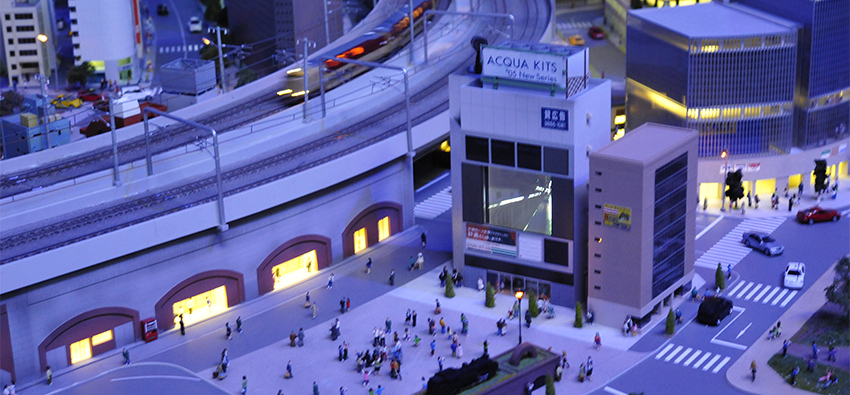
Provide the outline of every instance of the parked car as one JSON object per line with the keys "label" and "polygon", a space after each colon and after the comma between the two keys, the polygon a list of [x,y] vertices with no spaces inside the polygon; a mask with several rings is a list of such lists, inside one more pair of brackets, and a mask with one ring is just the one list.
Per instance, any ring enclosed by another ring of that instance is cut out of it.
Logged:
{"label": "parked car", "polygon": [[94,89],[89,89],[78,92],[78,97],[82,100],[88,102],[95,102],[103,99],[106,95],[104,91],[99,93]]}
{"label": "parked car", "polygon": [[569,37],[569,43],[572,45],[577,46],[581,46],[585,45],[585,41],[583,37],[578,34],[576,34]]}
{"label": "parked car", "polygon": [[807,209],[798,211],[797,216],[797,220],[801,223],[813,224],[815,222],[836,221],[841,218],[841,213],[836,210],[832,209],[823,208],[816,206]]}
{"label": "parked car", "polygon": [[742,236],[742,243],[746,246],[762,252],[766,255],[770,256],[781,255],[784,251],[784,247],[768,234],[763,232],[750,231],[748,232],[744,232]]}
{"label": "parked car", "polygon": [[160,88],[143,87],[135,85],[122,86],[119,91],[120,97],[116,102],[121,102],[130,100],[149,101],[155,96],[160,93]]}
{"label": "parked car", "polygon": [[166,4],[159,4],[157,7],[157,14],[161,16],[166,16],[170,13]]}
{"label": "parked car", "polygon": [[56,106],[58,108],[79,108],[82,104],[82,100],[76,97],[68,95],[59,95],[51,101],[51,104]]}
{"label": "parked car", "polygon": [[786,267],[784,274],[783,285],[787,288],[797,289],[801,289],[804,284],[805,272],[805,264],[800,262],[789,262]]}
{"label": "parked car", "polygon": [[733,304],[730,300],[720,297],[715,296],[713,297],[706,297],[700,305],[698,311],[697,320],[702,323],[709,325],[716,326],[720,324],[721,320],[731,314]]}
{"label": "parked car", "polygon": [[598,40],[604,39],[605,37],[605,33],[603,29],[601,27],[597,26],[593,26],[589,28],[588,35],[592,38]]}
{"label": "parked car", "polygon": [[199,17],[191,17],[188,23],[188,28],[190,33],[198,33],[202,32],[203,29],[202,22]]}

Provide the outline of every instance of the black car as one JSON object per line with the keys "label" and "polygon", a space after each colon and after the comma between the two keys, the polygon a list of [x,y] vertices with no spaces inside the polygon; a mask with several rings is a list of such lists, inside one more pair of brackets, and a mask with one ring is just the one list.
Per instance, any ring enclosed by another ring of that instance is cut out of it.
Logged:
{"label": "black car", "polygon": [[721,320],[730,314],[734,304],[729,300],[721,297],[708,297],[700,304],[698,311],[697,320],[702,323],[709,325],[715,326],[719,325]]}
{"label": "black car", "polygon": [[157,7],[157,14],[161,16],[165,16],[169,14],[168,8],[167,8],[166,4],[159,4]]}

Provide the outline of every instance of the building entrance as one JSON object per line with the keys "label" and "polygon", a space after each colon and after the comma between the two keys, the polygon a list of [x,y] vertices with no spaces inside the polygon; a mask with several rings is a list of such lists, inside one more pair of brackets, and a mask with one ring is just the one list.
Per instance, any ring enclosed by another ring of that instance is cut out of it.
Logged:
{"label": "building entrance", "polygon": [[279,264],[271,268],[274,281],[274,290],[282,289],[306,279],[310,275],[317,270],[317,254],[315,249]]}
{"label": "building entrance", "polygon": [[539,298],[551,299],[551,283],[546,281],[542,281],[538,279],[488,270],[487,273],[487,281],[495,286],[497,292],[512,295],[519,289],[527,293],[531,291],[535,292]]}
{"label": "building entrance", "polygon": [[222,286],[216,288],[179,301],[173,304],[174,323],[178,325],[180,315],[183,314],[183,320],[185,325],[189,325],[225,311],[228,307],[226,288],[223,284]]}

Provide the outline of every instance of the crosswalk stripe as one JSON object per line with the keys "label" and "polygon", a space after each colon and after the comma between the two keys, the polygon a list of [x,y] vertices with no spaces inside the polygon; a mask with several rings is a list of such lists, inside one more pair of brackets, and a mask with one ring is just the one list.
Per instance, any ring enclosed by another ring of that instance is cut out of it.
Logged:
{"label": "crosswalk stripe", "polygon": [[708,352],[706,352],[703,357],[698,360],[693,366],[694,370],[695,369],[699,368],[704,361],[709,358],[712,354]]}
{"label": "crosswalk stripe", "polygon": [[713,269],[717,267],[717,263],[721,262],[723,266],[730,265],[734,266],[742,260],[751,250],[740,242],[743,232],[753,230],[771,233],[783,223],[787,219],[784,217],[772,217],[770,218],[764,218],[746,219],[739,224],[722,238],[713,246],[696,260],[695,266],[703,267]]}
{"label": "crosswalk stripe", "polygon": [[789,295],[780,305],[780,307],[785,307],[790,301],[798,292],[798,291],[794,290],[796,291],[792,291]]}
{"label": "crosswalk stripe", "polygon": [[700,350],[696,350],[692,356],[686,360],[683,366],[688,366],[703,352]]}
{"label": "crosswalk stripe", "polygon": [[749,290],[755,283],[751,282],[749,282],[740,293],[732,297],[734,297],[739,298]]}
{"label": "crosswalk stripe", "polygon": [[787,289],[783,289],[771,303],[771,306],[775,306],[779,301],[788,291]]}
{"label": "crosswalk stripe", "polygon": [[765,286],[763,290],[759,293],[753,301],[755,302],[759,302],[762,297],[766,292],[772,288],[769,286]]}
{"label": "crosswalk stripe", "polygon": [[734,288],[729,292],[729,295],[733,295],[742,285],[743,287],[744,282],[742,281],[740,282],[738,282]]}
{"label": "crosswalk stripe", "polygon": [[673,347],[673,344],[668,344],[666,347],[655,356],[655,359],[659,359],[663,357],[663,355]]}
{"label": "crosswalk stripe", "polygon": [[781,289],[778,287],[774,287],[772,291],[766,296],[763,303],[768,303],[768,301]]}
{"label": "crosswalk stripe", "polygon": [[727,356],[712,370],[712,373],[716,373],[715,374],[721,370],[721,368],[732,358]]}
{"label": "crosswalk stripe", "polygon": [[763,285],[761,284],[757,284],[757,286],[743,299],[748,300],[750,300],[758,290],[762,288]]}
{"label": "crosswalk stripe", "polygon": [[689,347],[677,358],[674,360],[674,364],[677,364],[689,354],[692,350],[693,349]]}
{"label": "crosswalk stripe", "polygon": [[707,371],[720,357],[720,355],[716,354],[715,355],[702,369],[703,371]]}
{"label": "crosswalk stripe", "polygon": [[673,350],[664,360],[665,362],[669,362],[680,350],[684,348],[683,346],[679,346]]}

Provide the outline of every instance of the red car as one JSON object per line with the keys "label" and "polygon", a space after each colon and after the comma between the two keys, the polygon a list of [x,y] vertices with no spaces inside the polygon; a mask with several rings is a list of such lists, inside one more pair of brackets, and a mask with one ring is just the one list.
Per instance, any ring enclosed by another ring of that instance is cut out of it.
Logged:
{"label": "red car", "polygon": [[826,209],[815,206],[807,209],[798,211],[797,216],[797,220],[802,223],[806,223],[811,224],[815,222],[836,221],[840,219],[841,215],[837,210],[830,209]]}
{"label": "red car", "polygon": [[104,99],[105,93],[98,93],[93,89],[87,89],[89,90],[79,91],[78,97],[84,101],[93,102]]}
{"label": "red car", "polygon": [[604,31],[601,27],[597,26],[593,26],[589,28],[588,35],[592,38],[598,40],[604,39],[605,35]]}

